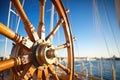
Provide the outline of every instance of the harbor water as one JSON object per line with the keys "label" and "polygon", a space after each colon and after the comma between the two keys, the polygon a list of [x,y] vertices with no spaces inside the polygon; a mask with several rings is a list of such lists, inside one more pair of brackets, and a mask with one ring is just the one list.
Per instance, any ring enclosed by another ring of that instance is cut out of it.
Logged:
{"label": "harbor water", "polygon": [[84,70],[85,71],[86,70],[88,71],[84,73],[88,73],[88,75],[92,74],[93,76],[98,77],[104,80],[113,80],[112,73],[113,67],[114,69],[116,78],[115,76],[115,78],[116,80],[120,80],[120,60],[94,60],[90,61],[75,61],[74,65],[75,63],[75,72],[78,72],[79,73],[83,71]]}

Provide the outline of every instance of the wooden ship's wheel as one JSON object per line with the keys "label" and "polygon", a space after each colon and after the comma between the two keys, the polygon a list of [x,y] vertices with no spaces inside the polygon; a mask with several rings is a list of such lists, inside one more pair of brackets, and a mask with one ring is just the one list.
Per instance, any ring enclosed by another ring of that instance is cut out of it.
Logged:
{"label": "wooden ship's wheel", "polygon": [[[64,8],[62,3],[61,0],[51,0],[51,3],[54,4],[54,5],[59,16],[59,20],[55,27],[54,28],[49,34],[49,35],[45,37],[44,20],[44,9],[46,0],[40,0],[40,22],[38,28],[38,34],[36,31],[34,27],[30,22],[25,13],[21,5],[19,0],[11,0],[12,4],[13,4],[17,11],[17,12],[22,20],[25,29],[28,35],[28,37],[24,37],[16,33],[10,29],[5,26],[4,24],[0,23],[0,34],[4,35],[5,36],[15,42],[15,43],[13,46],[10,59],[3,61],[0,62],[0,71],[6,70],[7,69],[12,68],[13,76],[13,80],[73,80],[74,68],[74,57],[72,37],[70,28],[68,20],[66,13],[67,13]],[[53,44],[50,40],[53,38],[60,26],[61,24],[62,26],[65,37],[65,43],[57,46],[53,46]],[[56,51],[63,48],[67,48],[67,67],[58,62],[57,52]],[[55,66],[59,67],[62,72],[55,71]]]}

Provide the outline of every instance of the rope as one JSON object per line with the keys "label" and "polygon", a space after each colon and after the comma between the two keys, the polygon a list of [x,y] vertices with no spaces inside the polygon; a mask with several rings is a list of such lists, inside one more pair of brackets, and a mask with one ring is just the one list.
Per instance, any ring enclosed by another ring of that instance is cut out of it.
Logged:
{"label": "rope", "polygon": [[[10,19],[10,14],[11,4],[11,0],[10,2],[8,11],[8,15],[7,26],[9,29]],[[6,54],[7,46],[7,44],[8,38],[5,38],[5,43],[4,50],[4,54]]]}
{"label": "rope", "polygon": [[[15,14],[11,14],[10,24],[9,28],[12,29],[13,27],[13,23],[14,25],[13,20],[13,15]],[[16,22],[16,21],[15,20],[15,22]]]}
{"label": "rope", "polygon": [[[71,32],[74,37],[76,36],[74,32],[75,31],[73,27],[72,29],[73,24],[71,23],[73,22],[71,17],[72,17],[70,13],[67,13],[68,15],[70,26]],[[77,51],[75,51],[79,54],[77,54],[79,58],[80,57],[79,53],[80,55],[78,44],[77,39],[75,43],[74,42],[75,46],[75,47]],[[66,8],[69,9],[70,9],[69,4],[69,0],[66,0]]]}
{"label": "rope", "polygon": [[[58,38],[58,44],[60,44],[60,30],[59,28],[57,32]],[[56,13],[56,19],[58,23],[59,20],[58,13]]]}
{"label": "rope", "polygon": [[96,28],[98,26],[103,37],[106,47],[109,57],[110,57],[110,52],[107,41],[106,42],[106,38],[102,28],[102,25],[99,13],[98,7],[96,1],[97,0],[93,0],[93,10],[95,14],[94,19],[93,17]]}
{"label": "rope", "polygon": [[116,47],[117,50],[120,57],[120,52],[118,47],[117,42],[114,31],[113,30],[112,26],[110,22],[109,15],[108,17],[108,12],[106,8],[106,6],[104,2],[104,0],[102,0],[102,4],[105,15],[106,22],[108,26],[109,27],[111,32],[112,32],[112,34]]}
{"label": "rope", "polygon": [[[97,5],[95,0],[93,0],[94,11],[96,12],[96,16],[98,19],[99,22],[98,23],[99,23],[100,27],[102,26],[101,21],[99,16],[99,11],[98,11]],[[110,50],[109,50],[108,44],[107,44],[106,38],[102,29],[100,29],[101,32],[103,36],[103,39],[104,39],[106,46],[106,48],[109,55],[110,56]],[[113,63],[112,63],[112,60],[110,60],[110,64],[112,69],[113,68]],[[109,24],[110,25],[109,19],[106,13],[105,13],[106,15],[105,16],[106,16],[107,20],[108,20]],[[105,11],[105,7],[104,7],[104,11]],[[113,33],[113,36],[114,36],[114,33],[112,32]],[[110,29],[113,29],[110,27]],[[96,10],[95,10],[96,7]],[[114,37],[115,40],[115,37]],[[104,5],[103,5],[104,6]]]}
{"label": "rope", "polygon": [[[20,18],[20,16],[17,16],[17,20],[16,24],[17,22],[15,32],[17,33],[19,28]],[[24,6],[25,0],[23,0],[22,3],[22,8]]]}

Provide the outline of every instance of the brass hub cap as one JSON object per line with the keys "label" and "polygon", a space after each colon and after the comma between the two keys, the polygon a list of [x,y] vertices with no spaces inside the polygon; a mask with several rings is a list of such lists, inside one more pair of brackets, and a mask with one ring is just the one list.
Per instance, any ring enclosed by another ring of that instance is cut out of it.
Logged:
{"label": "brass hub cap", "polygon": [[47,64],[51,64],[55,63],[55,62],[57,59],[57,57],[55,49],[49,46],[49,44],[45,43],[44,44],[42,43],[43,44],[39,44],[34,48],[33,49],[33,56],[34,60],[33,58],[34,61],[32,62],[36,64],[34,65],[38,67],[44,65],[45,64],[49,65]]}

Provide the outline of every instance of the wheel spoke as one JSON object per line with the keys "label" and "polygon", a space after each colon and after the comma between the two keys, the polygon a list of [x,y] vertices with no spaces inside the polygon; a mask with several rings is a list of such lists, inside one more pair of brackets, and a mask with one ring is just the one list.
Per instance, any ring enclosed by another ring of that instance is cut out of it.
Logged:
{"label": "wheel spoke", "polygon": [[6,27],[6,26],[1,23],[0,24],[0,34],[4,35],[5,36],[15,42],[18,43],[24,47],[30,49],[32,47],[33,43],[34,42],[32,42],[28,39],[24,38],[10,29]]}
{"label": "wheel spoke", "polygon": [[23,72],[21,73],[20,78],[23,78],[28,79],[28,76],[27,78],[26,74],[30,68],[32,64],[30,63],[28,63],[28,64],[24,66]]}
{"label": "wheel spoke", "polygon": [[40,79],[42,78],[42,71],[43,70],[39,69],[37,71],[37,78]]}
{"label": "wheel spoke", "polygon": [[34,69],[34,67],[31,63],[27,63],[29,64],[26,64],[22,73],[20,77],[26,79],[27,80],[32,77],[36,69],[35,67]]}
{"label": "wheel spoke", "polygon": [[[71,45],[69,43],[65,43],[61,45],[58,45],[56,48],[55,46],[55,50],[58,50],[69,47]],[[74,36],[72,40],[75,41],[76,41],[76,38]]]}
{"label": "wheel spoke", "polygon": [[58,75],[60,79],[61,80],[70,80],[68,75],[58,74]]}
{"label": "wheel spoke", "polygon": [[70,69],[59,63],[56,63],[54,64],[63,70],[68,74],[70,73]]}
{"label": "wheel spoke", "polygon": [[12,2],[18,13],[22,20],[26,31],[31,41],[35,42],[35,41],[39,39],[39,38],[35,29],[31,23],[30,22],[23,9],[21,5],[19,0],[12,0]]}
{"label": "wheel spoke", "polygon": [[16,66],[21,65],[21,61],[19,57],[15,57],[17,58],[13,58],[3,61],[0,62],[0,71],[2,71],[10,68]]}
{"label": "wheel spoke", "polygon": [[60,25],[65,21],[61,18],[58,22],[56,26],[54,28],[46,38],[46,42],[48,39],[52,39],[52,38],[60,27]]}
{"label": "wheel spoke", "polygon": [[4,25],[5,24],[0,23],[0,34],[1,34],[14,41],[15,42],[19,43],[19,41],[20,43],[22,39],[21,36],[20,36],[16,33]]}
{"label": "wheel spoke", "polygon": [[59,80],[58,76],[57,75],[53,69],[52,65],[49,65],[48,68],[49,72],[51,73],[55,80]]}
{"label": "wheel spoke", "polygon": [[44,20],[44,16],[45,4],[46,0],[40,0],[40,20],[38,28],[38,34],[40,39],[45,39],[45,33]]}
{"label": "wheel spoke", "polygon": [[49,76],[48,69],[47,68],[43,70],[42,79],[45,80],[49,80]]}
{"label": "wheel spoke", "polygon": [[60,45],[56,47],[55,46],[55,50],[58,50],[69,47],[70,46],[69,43],[65,43],[65,44]]}

